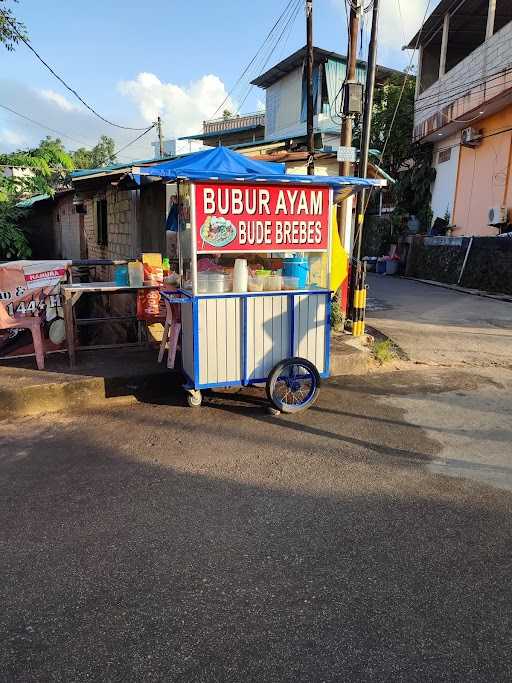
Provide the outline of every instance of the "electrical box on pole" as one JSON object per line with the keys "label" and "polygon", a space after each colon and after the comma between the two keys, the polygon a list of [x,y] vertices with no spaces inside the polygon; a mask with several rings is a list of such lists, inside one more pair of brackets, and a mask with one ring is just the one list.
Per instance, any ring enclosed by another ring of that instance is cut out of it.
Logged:
{"label": "electrical box on pole", "polygon": [[358,82],[347,82],[344,86],[344,110],[343,112],[345,116],[350,115],[362,114],[363,110],[363,85]]}

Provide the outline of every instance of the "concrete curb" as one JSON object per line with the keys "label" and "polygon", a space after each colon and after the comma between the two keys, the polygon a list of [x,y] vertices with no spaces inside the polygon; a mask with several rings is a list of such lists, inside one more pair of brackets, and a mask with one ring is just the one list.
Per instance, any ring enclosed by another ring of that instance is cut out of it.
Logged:
{"label": "concrete curb", "polygon": [[[369,370],[372,364],[371,354],[369,348],[363,345],[362,338],[354,337],[340,333],[333,333],[331,339],[331,376],[334,377],[348,375],[359,375],[366,374]],[[366,340],[367,334],[364,338]]]}
{"label": "concrete curb", "polygon": [[142,399],[146,396],[160,394],[166,391],[175,391],[180,385],[179,374],[156,372],[152,374],[105,378],[88,376],[55,382],[32,383],[24,386],[0,387],[0,419],[35,415],[66,410],[83,410],[126,400]]}
{"label": "concrete curb", "polygon": [[427,280],[404,276],[400,276],[404,279],[432,286],[446,289],[463,294],[482,297],[505,302],[512,303],[512,295],[508,295],[503,293],[494,293],[475,289],[465,288],[455,284],[443,283],[436,281]]}
{"label": "concrete curb", "polygon": [[[179,373],[168,371],[163,366],[156,366],[154,372],[150,370],[119,376],[70,375],[65,372],[42,372],[20,368],[0,367],[0,419],[9,419],[67,410],[84,411],[89,408],[105,406],[119,401],[142,400],[180,390],[182,380]],[[331,376],[363,375],[368,372],[373,362],[369,348],[363,346],[363,338],[356,338],[333,332],[331,351]]]}

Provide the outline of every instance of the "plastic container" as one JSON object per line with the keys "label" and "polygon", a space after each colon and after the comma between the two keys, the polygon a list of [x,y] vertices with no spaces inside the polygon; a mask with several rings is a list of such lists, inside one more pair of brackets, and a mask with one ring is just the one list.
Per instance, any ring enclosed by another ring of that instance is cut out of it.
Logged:
{"label": "plastic container", "polygon": [[144,270],[143,264],[139,261],[128,262],[129,285],[132,287],[136,287],[139,288],[143,286]]}
{"label": "plastic container", "polygon": [[247,259],[236,259],[235,261],[233,275],[233,291],[238,292],[247,292],[248,284],[248,274]]}
{"label": "plastic container", "polygon": [[231,291],[232,283],[230,276],[226,274],[210,272],[208,275],[208,293],[222,293],[226,292]]}
{"label": "plastic container", "polygon": [[390,259],[385,262],[386,268],[386,275],[395,275],[398,273],[399,265],[399,261],[395,259]]}
{"label": "plastic container", "polygon": [[207,293],[209,290],[209,272],[199,272],[197,275],[197,285],[198,293]]}
{"label": "plastic container", "polygon": [[262,292],[263,290],[265,278],[256,276],[257,277],[248,277],[248,292]]}
{"label": "plastic container", "polygon": [[128,265],[115,265],[114,278],[115,284],[119,286],[129,286],[129,282]]}
{"label": "plastic container", "polygon": [[379,258],[377,261],[376,266],[376,273],[381,275],[386,273],[386,260],[384,259]]}
{"label": "plastic container", "polygon": [[282,289],[285,290],[295,290],[299,288],[299,279],[298,277],[288,276],[283,276],[282,281]]}
{"label": "plastic container", "polygon": [[272,273],[272,271],[270,270],[264,269],[260,269],[255,271],[255,275],[258,276],[263,277],[267,277],[271,275]]}
{"label": "plastic container", "polygon": [[298,278],[298,289],[305,289],[308,283],[309,269],[309,263],[307,257],[297,255],[283,260],[283,267],[282,272],[285,277],[293,277]]}
{"label": "plastic container", "polygon": [[264,278],[264,291],[277,291],[281,290],[282,282],[282,277],[277,274],[273,274]]}

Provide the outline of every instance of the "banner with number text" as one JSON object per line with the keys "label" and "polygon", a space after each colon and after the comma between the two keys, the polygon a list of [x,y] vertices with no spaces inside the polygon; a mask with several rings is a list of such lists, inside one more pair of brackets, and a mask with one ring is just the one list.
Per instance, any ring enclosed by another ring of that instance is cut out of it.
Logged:
{"label": "banner with number text", "polygon": [[[24,317],[38,316],[40,320],[45,351],[50,351],[65,348],[65,330],[61,294],[61,283],[66,281],[70,261],[19,261],[0,264],[0,347],[0,357],[34,354],[31,331],[22,327]],[[10,328],[6,326],[2,329],[2,320],[7,322],[13,318],[19,322],[20,327]]]}
{"label": "banner with number text", "polygon": [[273,184],[197,183],[195,191],[197,253],[216,252],[251,252],[324,251],[328,250],[329,218],[329,188],[296,184]]}

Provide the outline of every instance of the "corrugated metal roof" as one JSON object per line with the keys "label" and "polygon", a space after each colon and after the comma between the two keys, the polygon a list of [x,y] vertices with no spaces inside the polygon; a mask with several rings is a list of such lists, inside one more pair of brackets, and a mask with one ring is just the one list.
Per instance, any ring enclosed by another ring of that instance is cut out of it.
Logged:
{"label": "corrugated metal roof", "polygon": [[210,133],[194,134],[196,135],[184,136],[177,139],[181,140],[199,140],[209,138],[221,137],[240,133],[260,128],[264,128],[264,124],[254,124],[252,125],[244,126],[244,127],[228,129],[221,131],[215,131]]}
{"label": "corrugated metal roof", "polygon": [[405,47],[407,49],[416,49],[417,46],[425,44],[436,30],[442,26],[444,19],[444,15],[452,9],[456,5],[460,5],[460,0],[441,0],[437,6],[435,7],[419,30]]}
{"label": "corrugated metal roof", "polygon": [[94,169],[76,169],[70,173],[70,178],[77,178],[99,174],[107,174],[118,171],[121,172],[125,169],[130,169],[133,165],[142,166],[160,163],[163,161],[170,160],[178,157],[172,156],[168,156],[157,159],[134,160],[129,162],[112,164]]}
{"label": "corrugated metal roof", "polygon": [[[250,82],[252,84],[262,88],[267,88],[285,75],[303,64],[306,54],[306,46],[304,46]],[[314,47],[314,61],[318,63],[326,62],[329,59],[346,62],[347,58],[346,55],[316,47]],[[390,68],[377,65],[377,80],[393,74],[402,74],[404,73]],[[358,60],[358,65],[366,67],[366,61],[362,60]]]}
{"label": "corrugated metal roof", "polygon": [[26,199],[22,200],[16,204],[16,208],[31,208],[35,204],[39,202],[51,199],[51,195],[47,194],[38,194]]}

